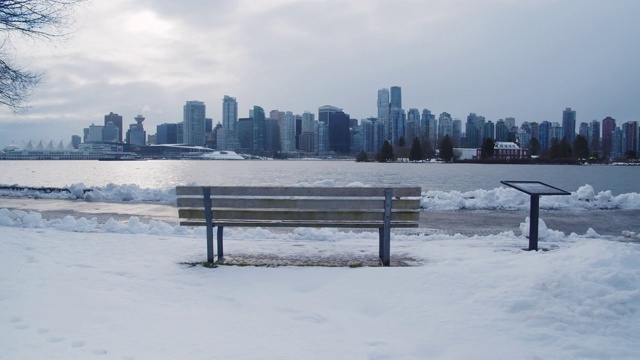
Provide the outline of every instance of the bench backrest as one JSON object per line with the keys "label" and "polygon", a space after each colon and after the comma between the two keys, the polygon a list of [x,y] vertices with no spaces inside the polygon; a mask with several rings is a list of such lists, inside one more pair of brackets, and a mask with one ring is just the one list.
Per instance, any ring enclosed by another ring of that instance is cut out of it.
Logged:
{"label": "bench backrest", "polygon": [[[384,216],[385,188],[379,187],[226,187],[214,186],[209,188],[213,215],[213,219],[260,221],[321,221],[329,223],[336,222],[382,222]],[[391,221],[393,226],[403,223],[407,226],[417,226],[419,215],[421,187],[398,187],[392,189]],[[178,186],[176,192],[178,197],[179,217],[188,221],[197,221],[205,218],[203,194],[205,187],[197,186]]]}

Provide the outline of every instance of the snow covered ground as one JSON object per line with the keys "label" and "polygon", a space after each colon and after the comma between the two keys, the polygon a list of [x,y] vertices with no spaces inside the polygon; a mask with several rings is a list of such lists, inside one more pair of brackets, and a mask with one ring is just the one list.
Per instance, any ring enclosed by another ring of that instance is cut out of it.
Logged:
{"label": "snow covered ground", "polygon": [[[157,221],[144,223],[134,216],[126,222],[67,217],[44,219],[40,213],[0,209],[0,359],[87,359],[96,355],[108,359],[495,359],[640,359],[640,235],[628,231],[618,237],[598,235],[594,230],[569,235],[540,226],[541,246],[549,251],[529,252],[521,250],[528,242],[520,233],[508,232],[487,236],[454,236],[407,231],[397,232],[392,238],[392,256],[413,259],[411,267],[260,267],[220,266],[214,269],[184,264],[205,260],[204,229],[188,229]],[[262,229],[230,229],[225,234],[226,253],[259,257],[302,258],[359,258],[375,256],[377,249],[376,232],[345,232],[332,229],[299,229],[289,232],[273,232]],[[527,233],[528,223],[523,219],[521,231]]]}

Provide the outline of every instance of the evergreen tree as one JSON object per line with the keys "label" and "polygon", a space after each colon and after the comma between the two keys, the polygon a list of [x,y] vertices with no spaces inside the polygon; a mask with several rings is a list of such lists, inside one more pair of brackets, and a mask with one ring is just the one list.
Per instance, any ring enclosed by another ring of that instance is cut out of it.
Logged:
{"label": "evergreen tree", "polygon": [[482,159],[493,158],[494,154],[495,143],[494,142],[492,138],[486,137],[488,138],[484,138],[481,149],[481,157]]}
{"label": "evergreen tree", "polygon": [[540,149],[541,147],[539,142],[537,138],[534,137],[533,136],[529,142],[528,148],[529,148],[531,155],[539,155],[540,153]]}
{"label": "evergreen tree", "polygon": [[413,141],[409,156],[409,160],[412,161],[418,161],[423,160],[423,155],[421,147],[420,141],[416,136]]}
{"label": "evergreen tree", "polygon": [[378,153],[377,160],[380,162],[385,162],[392,161],[394,158],[393,148],[389,142],[388,140],[385,140],[383,144]]}
{"label": "evergreen tree", "polygon": [[366,152],[365,152],[363,148],[361,151],[356,154],[356,162],[367,162],[368,160],[368,156]]}
{"label": "evergreen tree", "polygon": [[559,148],[559,156],[557,156],[561,159],[566,159],[570,158],[571,150],[570,146],[566,137],[562,137],[564,138],[560,141]]}
{"label": "evergreen tree", "polygon": [[405,137],[400,137],[399,141],[398,142],[398,146],[400,147],[404,147],[406,146],[406,142],[404,138]]}
{"label": "evergreen tree", "polygon": [[422,151],[424,155],[423,159],[430,159],[434,157],[435,156],[435,152],[431,143],[428,138],[424,137],[421,142],[422,147]]}
{"label": "evergreen tree", "polygon": [[585,137],[581,135],[577,135],[574,141],[573,148],[573,153],[575,158],[578,159],[587,159],[589,156],[590,151],[589,150],[588,141]]}
{"label": "evergreen tree", "polygon": [[440,154],[439,152],[440,158],[441,158],[446,162],[451,162],[453,158],[454,154],[453,147],[453,143],[449,135],[446,135],[440,142],[440,147],[439,145]]}

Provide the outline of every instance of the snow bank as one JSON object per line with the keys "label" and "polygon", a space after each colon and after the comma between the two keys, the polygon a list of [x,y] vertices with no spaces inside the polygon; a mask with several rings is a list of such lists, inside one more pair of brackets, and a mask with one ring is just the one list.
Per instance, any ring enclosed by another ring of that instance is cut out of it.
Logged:
{"label": "snow bank", "polygon": [[[16,191],[0,190],[0,196],[77,200],[105,202],[146,202],[172,205],[176,203],[176,197],[175,188],[159,189],[140,188],[137,184],[129,184],[122,185],[110,184],[100,187],[88,187],[81,183],[68,186],[69,192],[52,193],[30,190]],[[499,187],[491,190],[479,189],[467,192],[453,191],[424,191],[421,200],[421,207],[426,210],[440,211],[445,210],[527,210],[529,206],[529,196],[512,188]],[[550,210],[574,210],[578,209],[591,210],[640,210],[640,193],[630,193],[614,196],[610,190],[597,192],[590,185],[586,184],[567,196],[542,196],[540,200],[540,208]],[[335,180],[323,180],[312,183],[299,183],[288,185],[294,187],[314,186],[329,187],[341,186],[354,187],[373,186],[359,182],[355,182],[340,186]],[[92,189],[92,191],[83,192],[87,189]]]}
{"label": "snow bank", "polygon": [[[491,190],[484,190],[480,189],[467,192],[452,191],[448,192],[438,191],[428,191],[423,194],[421,202],[422,209],[432,210],[528,210],[530,205],[530,196],[515,189],[502,187]],[[574,210],[578,209],[591,210],[640,210],[640,193],[631,193],[614,196],[609,190],[596,193],[592,186],[588,185],[582,186],[576,191],[566,196],[540,196],[540,208],[550,210]]]}

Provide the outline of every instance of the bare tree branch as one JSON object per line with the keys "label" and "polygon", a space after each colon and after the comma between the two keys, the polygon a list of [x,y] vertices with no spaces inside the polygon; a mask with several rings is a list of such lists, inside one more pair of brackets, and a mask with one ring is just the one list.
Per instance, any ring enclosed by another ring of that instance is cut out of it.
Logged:
{"label": "bare tree branch", "polygon": [[59,38],[68,35],[67,31],[73,11],[73,7],[85,0],[0,0],[0,34],[3,38],[0,47],[0,105],[5,105],[16,111],[20,111],[26,108],[23,104],[27,101],[33,87],[39,83],[41,74],[36,74],[15,66],[8,58],[8,54],[5,47],[12,34],[45,39]]}

